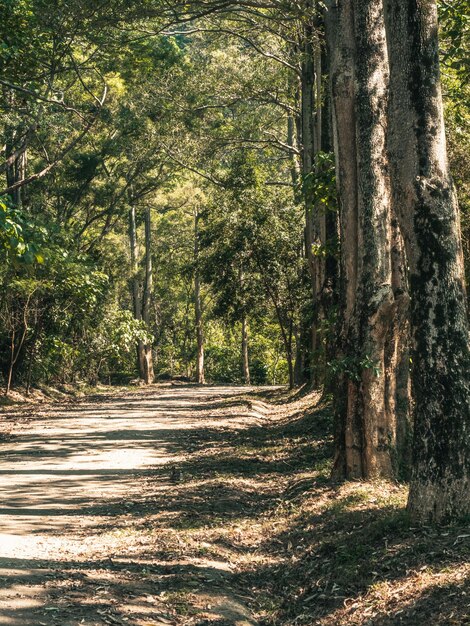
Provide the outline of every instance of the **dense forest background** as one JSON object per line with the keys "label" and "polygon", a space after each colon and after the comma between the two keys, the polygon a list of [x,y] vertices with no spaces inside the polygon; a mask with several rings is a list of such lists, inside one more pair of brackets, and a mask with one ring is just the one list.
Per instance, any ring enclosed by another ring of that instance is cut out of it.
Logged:
{"label": "dense forest background", "polygon": [[[64,7],[62,14],[54,4],[3,3],[2,90],[2,135],[6,159],[4,188],[32,179],[2,198],[2,281],[1,370],[5,386],[10,377],[15,384],[125,382],[136,377],[135,343],[152,345],[155,377],[195,377],[197,360],[196,281],[203,322],[206,380],[235,383],[250,377],[253,383],[287,383],[301,330],[301,316],[309,297],[303,253],[303,214],[291,176],[299,150],[287,144],[287,126],[296,114],[292,71],[230,32],[233,22],[201,23],[173,34],[158,34],[162,23],[134,20],[128,27],[104,21],[91,6]],[[285,56],[283,40],[269,34],[263,44]],[[243,328],[249,347],[249,374],[242,361]],[[335,211],[333,191],[326,189],[328,210]],[[326,184],[332,186],[330,167]]]}
{"label": "dense forest background", "polygon": [[[182,377],[199,382],[308,385],[320,388],[335,400],[336,434],[335,474],[346,477],[409,476],[413,420],[432,437],[415,458],[446,464],[468,416],[468,345],[454,194],[443,161],[437,50],[432,6],[417,8],[399,48],[389,33],[403,25],[399,14],[382,15],[382,2],[357,3],[352,14],[345,3],[283,2],[157,2],[5,0],[0,5],[1,41],[0,56],[2,175],[0,194],[0,378],[7,395],[13,386],[89,385]],[[470,254],[468,5],[464,2],[440,2],[440,57],[450,168],[459,198],[464,261],[468,277]],[[410,184],[414,185],[414,224],[409,219]],[[417,41],[413,27],[430,35]],[[443,405],[450,417],[439,426]],[[416,130],[416,146],[412,143],[407,128]],[[405,103],[406,84],[412,98]]]}
{"label": "dense forest background", "polygon": [[[205,379],[219,382],[289,383],[302,383],[311,376],[319,355],[301,356],[309,349],[305,335],[313,317],[304,236],[302,197],[301,99],[298,80],[305,60],[301,46],[304,26],[297,18],[282,24],[282,17],[259,11],[207,17],[174,28],[165,12],[149,21],[145,9],[122,22],[109,2],[109,15],[84,2],[74,3],[2,2],[1,127],[5,161],[1,218],[2,251],[1,346],[1,374],[4,382],[28,385],[127,380],[136,377],[135,343],[151,344],[156,378],[197,375],[198,330],[204,335]],[[451,167],[459,195],[465,259],[469,268],[468,71],[464,51],[468,29],[464,3],[442,3],[440,8],[444,92]],[[338,211],[331,143],[327,139],[315,172],[306,174],[313,199],[334,222]],[[336,329],[331,315],[318,325],[318,351]],[[336,241],[317,244],[316,254],[336,256]],[[325,107],[327,75],[322,73],[316,108]],[[248,343],[249,365],[243,365],[243,339]],[[312,38],[324,49],[322,27]],[[327,359],[321,366],[332,373],[335,359]],[[200,320],[196,319],[194,300],[199,299]]]}

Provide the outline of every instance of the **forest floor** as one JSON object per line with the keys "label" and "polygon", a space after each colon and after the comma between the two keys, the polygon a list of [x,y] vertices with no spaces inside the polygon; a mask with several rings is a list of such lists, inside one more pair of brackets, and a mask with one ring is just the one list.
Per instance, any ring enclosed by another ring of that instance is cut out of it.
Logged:
{"label": "forest floor", "polygon": [[104,624],[136,626],[247,626],[254,625],[325,626],[470,625],[470,533],[468,526],[412,528],[405,513],[406,487],[388,482],[333,484],[329,481],[331,452],[331,411],[315,394],[288,397],[284,390],[166,385],[129,391],[123,389],[78,400],[3,408],[0,418],[0,626],[100,626]]}

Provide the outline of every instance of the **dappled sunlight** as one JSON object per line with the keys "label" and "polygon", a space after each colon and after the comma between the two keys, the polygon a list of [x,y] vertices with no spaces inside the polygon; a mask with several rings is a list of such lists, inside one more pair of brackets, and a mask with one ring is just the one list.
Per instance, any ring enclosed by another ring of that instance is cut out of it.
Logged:
{"label": "dappled sunlight", "polygon": [[409,576],[390,581],[385,581],[372,584],[365,595],[344,602],[344,606],[331,614],[321,623],[325,626],[335,626],[339,623],[350,624],[365,623],[369,620],[373,620],[373,624],[379,626],[391,626],[402,623],[415,624],[424,623],[427,618],[429,624],[442,623],[459,626],[463,625],[470,616],[470,600],[467,596],[470,582],[470,564],[455,566],[451,572],[448,568],[437,572],[424,567],[419,571],[410,572]]}
{"label": "dappled sunlight", "polygon": [[[197,397],[206,398],[210,391],[191,388],[190,394],[179,391],[179,395],[154,390],[121,399],[114,397],[91,403],[62,407],[60,411],[55,406],[49,413],[33,418],[26,428],[20,430],[14,441],[3,445],[0,461],[0,479],[2,483],[2,500],[0,504],[0,531],[29,532],[40,532],[42,527],[52,532],[67,528],[72,523],[70,516],[84,518],[117,514],[112,506],[119,506],[144,472],[152,472],[160,466],[181,461],[183,457],[177,450],[180,430],[194,430],[202,425],[193,415],[190,420],[185,413]],[[230,422],[230,415],[212,420],[207,414],[202,416],[205,426],[220,426],[221,422]],[[224,392],[220,391],[217,408],[224,409]],[[241,423],[250,416],[237,414],[236,419]]]}
{"label": "dappled sunlight", "polygon": [[[179,529],[217,524],[218,515],[243,518],[247,507],[261,502],[255,483],[247,480],[241,492],[238,484],[220,485],[217,469],[188,486],[186,471],[179,485],[172,482],[172,467],[181,467],[203,432],[216,433],[218,442],[227,427],[244,430],[253,426],[259,418],[242,397],[248,389],[180,389],[170,394],[164,389],[153,388],[145,392],[101,398],[77,404],[40,407],[36,414],[24,420],[18,410],[7,413],[6,418],[15,424],[15,436],[2,444],[0,460],[0,481],[2,492],[0,507],[0,575],[4,590],[0,600],[0,614],[7,624],[76,624],[81,614],[98,623],[140,618],[167,623],[174,622],[174,610],[158,595],[196,584],[193,603],[208,604],[203,591],[234,575],[232,565],[217,554],[211,557],[196,538],[193,546],[179,539]],[[160,532],[149,532],[159,526]],[[67,621],[73,613],[75,621]],[[212,505],[209,494],[215,495]]]}
{"label": "dappled sunlight", "polygon": [[[82,623],[184,625],[189,620],[205,623],[251,624],[250,612],[267,626],[282,623],[310,626],[355,626],[373,620],[374,626],[416,625],[416,610],[431,615],[448,589],[449,595],[438,624],[461,624],[467,601],[463,594],[468,583],[467,532],[410,528],[405,509],[407,487],[386,480],[331,483],[331,413],[315,394],[293,399],[289,405],[252,403],[245,389],[231,396],[230,389],[197,388],[191,405],[192,388],[181,387],[160,403],[168,393],[155,388],[58,409],[18,424],[14,436],[2,444],[0,480],[4,497],[0,505],[0,578],[4,592],[0,600],[0,615],[16,626],[77,626]],[[139,401],[145,408],[139,416]]]}

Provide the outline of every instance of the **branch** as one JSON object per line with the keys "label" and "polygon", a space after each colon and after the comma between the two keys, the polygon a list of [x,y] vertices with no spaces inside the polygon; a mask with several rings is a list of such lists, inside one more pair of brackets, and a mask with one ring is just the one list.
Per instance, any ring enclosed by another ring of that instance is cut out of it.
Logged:
{"label": "branch", "polygon": [[216,179],[209,174],[203,172],[183,162],[170,152],[170,151],[165,145],[164,148],[168,157],[183,168],[194,173],[199,176],[220,187],[225,187],[224,183],[220,180]]}
{"label": "branch", "polygon": [[[50,171],[60,163],[64,158],[88,133],[99,117],[99,111],[89,122],[81,133],[64,148],[58,157],[41,171],[34,174],[0,191],[0,195],[10,194],[16,190],[47,175]],[[106,85],[100,102],[100,107],[102,107],[105,101],[107,94],[107,87]]]}
{"label": "branch", "polygon": [[0,80],[0,84],[11,89],[15,90],[33,97],[37,100],[51,104],[59,106],[65,110],[70,111],[78,115],[82,119],[84,119],[81,113],[76,109],[72,107],[67,106],[63,101],[51,98],[46,97],[34,91],[21,86],[10,83],[1,79]]}
{"label": "branch", "polygon": [[[273,60],[293,71],[298,75],[301,76],[301,70],[284,59],[272,53],[265,51],[256,43],[251,39],[240,33],[229,29],[219,28],[215,29],[207,28],[201,28],[199,29],[192,29],[191,33],[197,32],[204,33],[210,33],[219,35],[224,34],[240,39],[252,47],[253,49],[266,58]],[[177,34],[189,34],[184,31],[163,31],[163,34],[169,36]]]}
{"label": "branch", "polygon": [[36,125],[29,128],[24,136],[24,138],[19,148],[16,149],[0,166],[0,172],[4,172],[25,152],[36,129],[38,125]]}

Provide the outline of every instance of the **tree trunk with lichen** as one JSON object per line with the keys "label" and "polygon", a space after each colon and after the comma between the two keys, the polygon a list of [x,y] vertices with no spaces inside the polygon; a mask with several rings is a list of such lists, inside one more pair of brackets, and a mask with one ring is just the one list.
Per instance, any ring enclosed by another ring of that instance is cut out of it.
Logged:
{"label": "tree trunk with lichen", "polygon": [[394,243],[389,169],[386,148],[388,79],[388,59],[381,0],[357,0],[352,3],[339,0],[330,6],[329,27],[330,47],[333,51],[331,83],[332,87],[341,229],[342,299],[342,344],[338,358],[343,396],[337,406],[335,474],[340,477],[354,478],[391,477],[396,474],[398,423],[404,417],[397,412],[397,369],[401,359],[402,334],[401,309],[404,302],[394,284],[394,258],[399,252]]}
{"label": "tree trunk with lichen", "polygon": [[356,85],[356,121],[358,184],[358,246],[359,250],[358,267],[359,280],[356,309],[358,326],[359,352],[362,358],[358,369],[359,389],[357,410],[361,420],[362,436],[360,476],[393,476],[392,453],[396,439],[396,426],[395,415],[389,411],[386,364],[387,343],[393,326],[395,300],[392,285],[392,272],[391,251],[392,243],[390,178],[386,151],[388,75],[388,60],[381,0],[355,0],[353,4],[356,47],[355,79]]}
{"label": "tree trunk with lichen", "polygon": [[412,348],[412,381],[414,404],[413,467],[408,507],[414,520],[439,522],[470,514],[470,366],[468,325],[457,201],[447,162],[442,100],[440,87],[437,15],[436,3],[431,0],[407,0],[399,3],[385,2],[385,20],[388,37],[391,82],[389,155],[392,166],[392,189],[406,248],[410,277]]}

